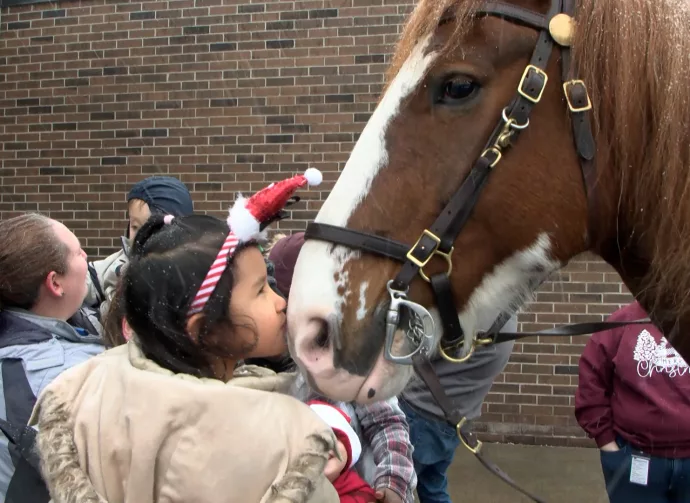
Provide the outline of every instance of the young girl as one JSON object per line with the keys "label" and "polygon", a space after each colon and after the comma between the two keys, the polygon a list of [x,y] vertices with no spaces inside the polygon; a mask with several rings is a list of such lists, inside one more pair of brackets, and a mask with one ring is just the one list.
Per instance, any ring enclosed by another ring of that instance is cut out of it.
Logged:
{"label": "young girl", "polygon": [[110,503],[159,501],[207,503],[246,502],[338,502],[337,492],[324,476],[325,462],[335,443],[332,431],[306,405],[284,394],[292,378],[264,369],[236,364],[245,357],[268,357],[285,351],[285,301],[268,286],[264,259],[256,243],[260,228],[276,215],[285,201],[297,187],[307,183],[306,175],[276,184],[247,200],[238,199],[227,223],[209,216],[167,217],[153,216],[135,236],[130,262],[123,276],[123,307],[132,340],[61,375],[40,397],[34,413],[44,475],[54,503],[106,502]]}

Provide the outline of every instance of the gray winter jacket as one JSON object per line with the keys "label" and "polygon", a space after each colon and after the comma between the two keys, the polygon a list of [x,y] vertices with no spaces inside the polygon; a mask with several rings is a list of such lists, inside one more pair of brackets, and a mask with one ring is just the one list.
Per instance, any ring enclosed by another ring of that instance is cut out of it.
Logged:
{"label": "gray winter jacket", "polygon": [[[54,379],[65,370],[101,353],[104,349],[98,336],[82,334],[64,321],[43,317],[20,309],[5,309],[0,311],[0,392],[2,396],[0,400],[0,417],[19,427],[27,425],[37,396]],[[11,455],[7,438],[0,432],[0,501],[5,501],[15,470],[16,456]]]}

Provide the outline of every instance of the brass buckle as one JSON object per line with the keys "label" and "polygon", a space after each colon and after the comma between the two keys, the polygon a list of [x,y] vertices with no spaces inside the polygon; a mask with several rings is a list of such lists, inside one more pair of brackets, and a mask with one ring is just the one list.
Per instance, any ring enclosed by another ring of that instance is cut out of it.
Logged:
{"label": "brass buckle", "polygon": [[486,157],[486,154],[490,152],[495,154],[496,155],[496,159],[489,165],[490,168],[494,168],[500,161],[502,157],[502,153],[500,149],[496,146],[492,146],[485,150],[481,155],[481,157]]}
{"label": "brass buckle", "polygon": [[[440,238],[427,229],[425,229],[422,234],[413,246],[408,252],[406,256],[407,259],[421,269],[422,269],[426,266],[433,256],[436,253],[441,242]],[[413,256],[412,252],[417,248],[420,242],[425,235],[432,239],[435,243],[434,248],[428,256],[423,262]]]}
{"label": "brass buckle", "polygon": [[[435,250],[431,256],[436,255],[440,256],[445,259],[447,264],[447,268],[446,275],[449,276],[452,272],[453,268],[452,259],[452,253],[455,251],[453,246],[450,251],[446,253]],[[430,282],[430,278],[424,272],[423,268],[420,268],[419,273],[422,278],[427,282]]]}
{"label": "brass buckle", "polygon": [[[407,253],[406,258],[418,267],[420,276],[427,282],[430,282],[430,278],[425,274],[423,270],[433,257],[436,255],[440,256],[445,259],[448,267],[446,273],[449,277],[452,272],[453,267],[452,262],[452,254],[454,250],[453,246],[450,251],[446,253],[439,251],[438,248],[441,242],[440,238],[427,229],[425,229],[420,237],[412,248]],[[434,248],[426,259],[427,260],[422,261],[413,256],[412,253],[418,246],[421,240],[425,236],[430,237],[435,243]]]}
{"label": "brass buckle", "polygon": [[[591,102],[586,85],[583,80],[571,80],[563,83],[563,89],[564,93],[569,109],[573,113],[583,112],[591,110],[592,106]],[[572,102],[569,95],[568,90],[569,86],[579,84],[583,86],[587,100],[587,104],[581,107],[576,107]]]}
{"label": "brass buckle", "polygon": [[441,355],[444,359],[451,363],[463,363],[469,360],[473,355],[476,349],[476,345],[475,341],[473,341],[469,351],[466,355],[460,358],[455,358],[448,355],[442,345],[443,344],[439,344],[438,348]]}
{"label": "brass buckle", "polygon": [[483,444],[480,440],[477,439],[477,443],[476,447],[472,447],[467,443],[462,434],[461,431],[462,428],[467,421],[467,417],[463,417],[460,422],[456,426],[456,433],[458,437],[464,446],[471,452],[476,455],[481,451]]}
{"label": "brass buckle", "polygon": [[[546,87],[548,80],[548,75],[542,69],[530,64],[526,66],[519,84],[518,87],[518,93],[525,98],[532,102],[536,104],[540,101]],[[529,95],[523,91],[523,87],[526,79],[530,70],[533,70],[544,78],[544,83],[537,97],[535,98]]]}
{"label": "brass buckle", "polygon": [[495,343],[494,342],[493,339],[489,337],[486,338],[477,338],[476,337],[475,342],[477,346],[487,346]]}

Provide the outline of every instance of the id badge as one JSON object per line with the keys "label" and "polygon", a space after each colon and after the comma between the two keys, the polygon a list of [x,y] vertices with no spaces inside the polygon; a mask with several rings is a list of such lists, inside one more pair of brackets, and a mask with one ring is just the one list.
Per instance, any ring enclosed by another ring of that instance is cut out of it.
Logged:
{"label": "id badge", "polygon": [[630,474],[630,482],[638,485],[647,486],[648,482],[648,478],[650,458],[648,457],[633,454],[632,458]]}

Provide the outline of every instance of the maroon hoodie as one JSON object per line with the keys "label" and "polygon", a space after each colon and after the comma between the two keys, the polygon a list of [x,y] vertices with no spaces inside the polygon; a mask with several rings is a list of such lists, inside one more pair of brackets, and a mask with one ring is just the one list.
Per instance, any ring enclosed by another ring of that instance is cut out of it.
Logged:
{"label": "maroon hoodie", "polygon": [[[690,458],[690,376],[688,365],[672,347],[657,328],[650,324],[621,327],[592,335],[586,346],[579,363],[579,384],[576,395],[575,412],[578,423],[596,442],[599,447],[615,440],[617,435],[648,454],[668,458]],[[628,321],[647,318],[647,313],[635,302],[612,314],[608,321]]]}

